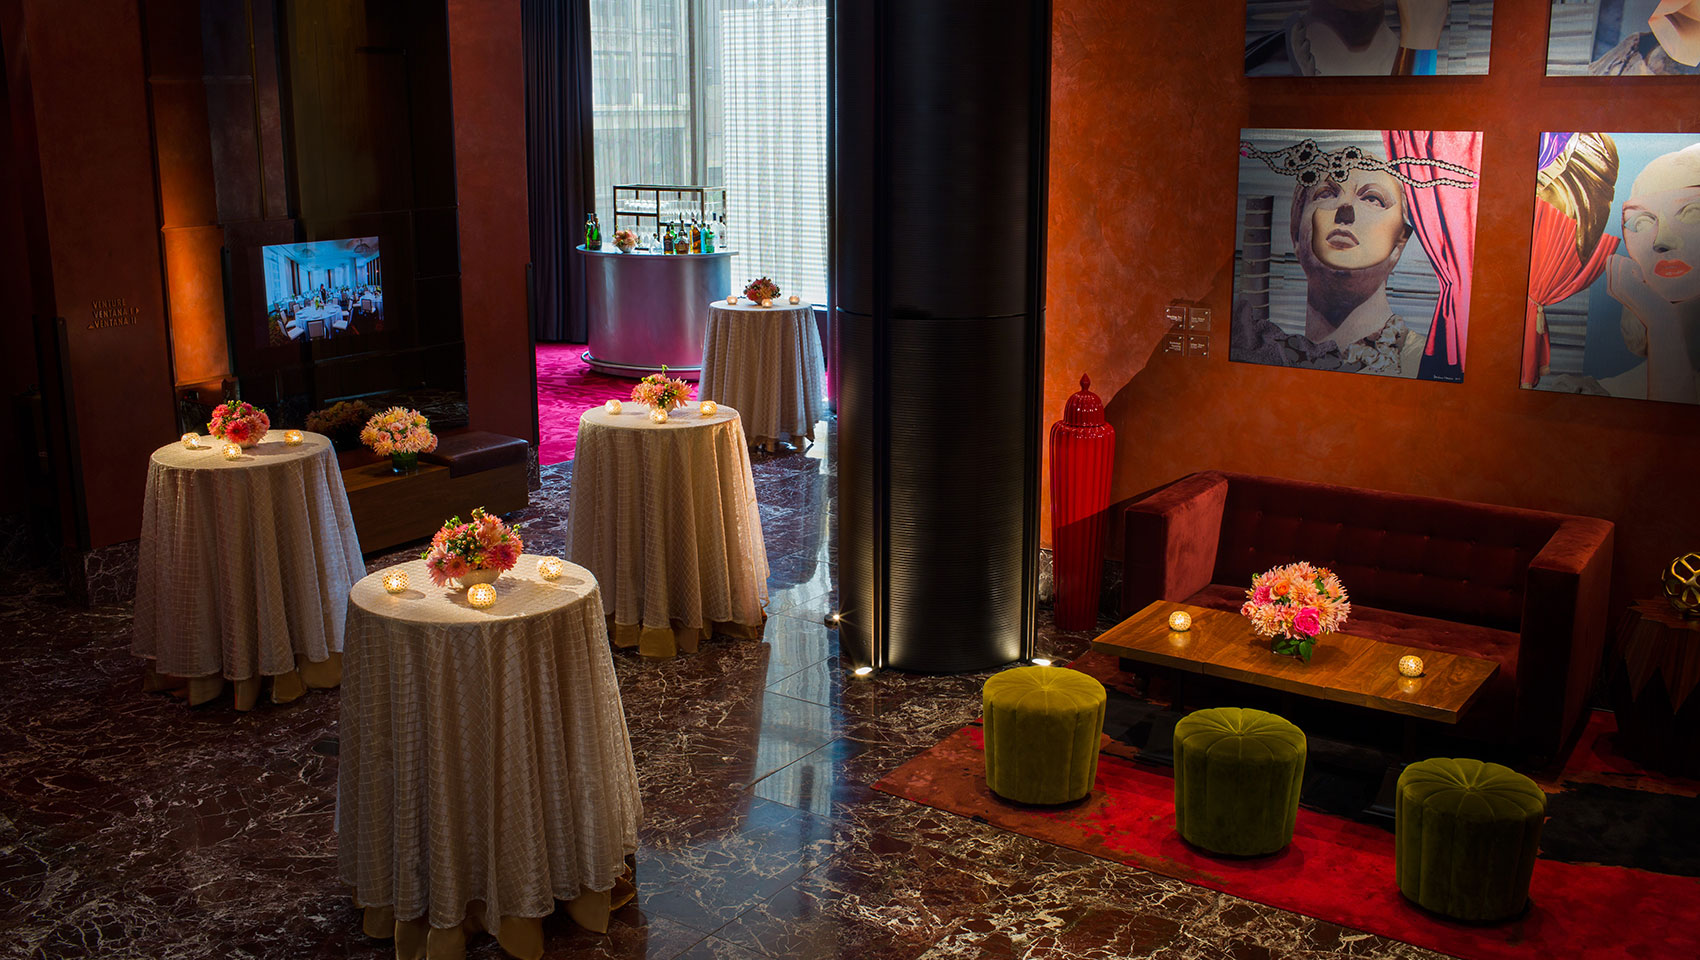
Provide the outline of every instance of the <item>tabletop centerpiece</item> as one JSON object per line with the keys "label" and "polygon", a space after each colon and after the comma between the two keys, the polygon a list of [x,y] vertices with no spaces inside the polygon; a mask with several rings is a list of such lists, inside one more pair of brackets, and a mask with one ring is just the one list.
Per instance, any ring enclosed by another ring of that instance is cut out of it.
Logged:
{"label": "tabletop centerpiece", "polygon": [[463,521],[457,516],[452,517],[434,534],[429,547],[422,555],[433,583],[442,587],[455,579],[461,589],[480,583],[493,583],[516,564],[524,548],[519,533],[521,525],[511,525],[478,507],[473,509],[469,520]]}
{"label": "tabletop centerpiece", "polygon": [[620,253],[629,253],[637,245],[637,235],[629,229],[618,229],[613,235],[613,244]]}
{"label": "tabletop centerpiece", "polygon": [[366,424],[360,435],[360,440],[378,454],[390,457],[393,471],[398,474],[411,474],[418,470],[418,454],[435,450],[438,442],[429,425],[429,420],[418,411],[397,406],[373,416]]}
{"label": "tabletop centerpiece", "polygon": [[667,377],[667,368],[663,366],[662,371],[643,377],[633,389],[631,396],[632,401],[648,405],[653,410],[669,411],[682,405],[691,398],[692,390],[691,385],[682,379]]}
{"label": "tabletop centerpiece", "polygon": [[1321,634],[1338,631],[1350,615],[1350,603],[1345,589],[1336,575],[1325,567],[1316,567],[1306,561],[1273,568],[1255,577],[1239,612],[1249,619],[1256,633],[1271,638],[1274,654],[1296,657],[1308,663]]}
{"label": "tabletop centerpiece", "polygon": [[209,434],[223,441],[236,444],[243,449],[251,448],[260,442],[270,428],[270,421],[265,411],[242,400],[234,403],[220,403],[212,412],[212,418],[207,425]]}
{"label": "tabletop centerpiece", "polygon": [[769,278],[764,276],[757,279],[750,281],[744,290],[743,295],[754,304],[768,305],[781,294],[779,286]]}

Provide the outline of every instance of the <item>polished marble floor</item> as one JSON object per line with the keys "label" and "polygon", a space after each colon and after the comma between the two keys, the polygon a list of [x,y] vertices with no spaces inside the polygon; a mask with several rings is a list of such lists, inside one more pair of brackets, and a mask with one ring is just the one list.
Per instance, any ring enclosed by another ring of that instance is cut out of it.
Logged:
{"label": "polished marble floor", "polygon": [[[759,457],[754,466],[772,570],[770,618],[764,642],[714,640],[695,655],[660,663],[617,652],[616,663],[646,804],[638,862],[639,899],[617,913],[608,936],[589,935],[557,916],[546,924],[548,957],[756,960],[763,958],[1301,958],[1434,957],[1429,952],[1287,913],[1040,842],[870,790],[880,776],[976,716],[982,675],[934,677],[887,672],[865,681],[847,677],[824,619],[832,607],[835,474],[829,429],[801,454]],[[363,938],[354,908],[337,883],[333,819],[338,699],[333,691],[239,715],[222,702],[196,709],[140,691],[140,666],[128,653],[129,607],[74,610],[55,581],[43,572],[15,577],[0,597],[0,958],[380,958],[393,954],[389,943]],[[571,463],[544,468],[545,486],[524,514],[528,550],[559,553],[570,499]],[[1064,660],[1083,652],[1090,638],[1045,626],[1041,647]],[[501,956],[490,938],[477,938],[467,954],[481,960]]]}

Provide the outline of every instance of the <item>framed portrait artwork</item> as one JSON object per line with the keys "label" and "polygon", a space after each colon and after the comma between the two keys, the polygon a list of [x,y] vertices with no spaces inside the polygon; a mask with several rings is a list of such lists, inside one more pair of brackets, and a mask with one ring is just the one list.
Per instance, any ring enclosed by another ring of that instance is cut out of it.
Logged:
{"label": "framed portrait artwork", "polygon": [[1552,0],[1547,70],[1548,76],[1675,76],[1700,74],[1700,0]]}
{"label": "framed portrait artwork", "polygon": [[1484,74],[1488,73],[1494,0],[1246,0],[1245,72],[1247,76],[1369,76]]}
{"label": "framed portrait artwork", "polygon": [[1553,132],[1542,134],[1538,159],[1529,287],[1524,322],[1521,386],[1541,390],[1694,404],[1700,402],[1700,134]]}
{"label": "framed portrait artwork", "polygon": [[1245,129],[1241,131],[1235,265],[1235,296],[1229,355],[1232,361],[1447,382],[1462,381],[1466,363],[1481,146],[1479,131]]}

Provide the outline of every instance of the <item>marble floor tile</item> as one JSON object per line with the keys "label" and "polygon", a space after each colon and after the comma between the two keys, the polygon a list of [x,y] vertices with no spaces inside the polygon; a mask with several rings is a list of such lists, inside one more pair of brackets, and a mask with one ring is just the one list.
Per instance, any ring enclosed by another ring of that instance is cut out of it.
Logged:
{"label": "marble floor tile", "polygon": [[[770,565],[770,618],[761,642],[715,637],[693,655],[657,662],[617,650],[614,660],[645,806],[638,857],[638,899],[614,915],[608,935],[588,934],[558,914],[545,922],[546,958],[663,960],[1052,958],[1427,958],[1435,955],[1088,856],[875,791],[874,782],[979,714],[981,686],[992,672],[926,677],[889,669],[864,680],[851,677],[827,617],[836,607],[835,426],[824,423],[800,452],[751,457]],[[22,571],[0,598],[0,842],[0,960],[99,957],[179,960],[392,957],[391,943],[366,939],[336,871],[337,691],[316,691],[292,704],[236,713],[225,699],[192,710],[167,696],[140,692],[141,665],[129,654],[130,608],[119,603],[85,610],[72,606],[52,570]],[[515,517],[532,552],[562,554],[573,479],[571,462],[543,468],[543,487]],[[1041,615],[1039,651],[1064,661],[1086,652],[1094,633],[1061,631]],[[496,960],[500,949],[487,935],[469,942],[468,958]],[[367,558],[370,570],[419,554],[414,545]]]}

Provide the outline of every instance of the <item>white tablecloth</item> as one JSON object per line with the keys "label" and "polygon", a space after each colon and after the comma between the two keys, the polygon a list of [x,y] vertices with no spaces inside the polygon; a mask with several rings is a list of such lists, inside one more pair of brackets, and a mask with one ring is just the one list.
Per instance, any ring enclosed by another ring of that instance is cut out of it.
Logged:
{"label": "white tablecloth", "polygon": [[[194,451],[175,443],[158,448],[151,457],[143,512],[132,650],[152,662],[156,673],[183,678],[214,678],[206,697],[191,688],[192,701],[217,694],[218,678],[257,684],[258,678],[290,675],[305,665],[324,663],[342,651],[347,590],[365,571],[337,460],[325,435],[305,432],[302,446],[285,446],[282,431],[274,430],[236,461],[224,460],[221,442],[204,435]],[[252,691],[238,685],[238,707],[252,705]]]}
{"label": "white tablecloth", "polygon": [[743,417],[745,430],[752,442],[772,442],[790,437],[813,437],[814,426],[825,415],[823,354],[811,304],[766,307],[742,302],[735,306],[717,300],[710,308],[705,334],[699,396],[738,408]]}
{"label": "white tablecloth", "polygon": [[538,556],[526,555],[496,582],[497,604],[482,611],[469,607],[464,591],[433,586],[422,560],[402,564],[411,589],[395,596],[384,591],[381,572],[359,581],[347,597],[348,637],[341,705],[338,804],[340,873],[362,907],[386,910],[397,921],[428,922],[432,936],[458,934],[474,902],[484,929],[512,931],[512,918],[540,918],[555,912],[556,901],[599,900],[602,930],[607,924],[607,894],[626,873],[626,857],[636,850],[641,801],[597,583],[587,570],[569,563],[560,579],[546,582],[537,573]]}
{"label": "white tablecloth", "polygon": [[646,406],[626,402],[622,414],[610,415],[599,405],[580,416],[567,535],[569,558],[591,570],[601,584],[615,642],[652,656],[673,656],[679,647],[689,651],[716,629],[743,636],[757,636],[764,621],[769,573],[745,435],[736,409],[722,405],[715,417],[701,417],[698,402],[674,410],[667,424],[652,424]]}

